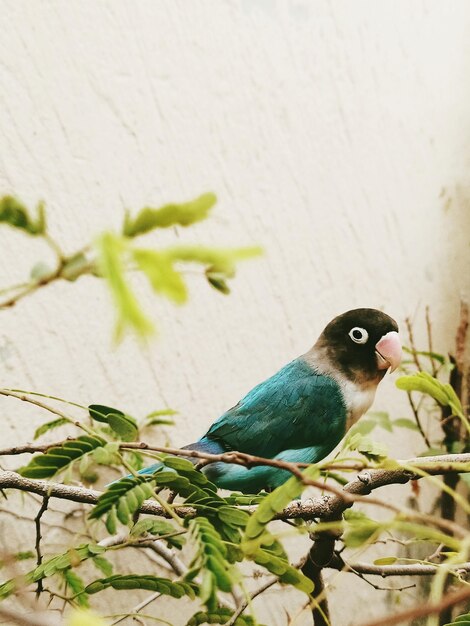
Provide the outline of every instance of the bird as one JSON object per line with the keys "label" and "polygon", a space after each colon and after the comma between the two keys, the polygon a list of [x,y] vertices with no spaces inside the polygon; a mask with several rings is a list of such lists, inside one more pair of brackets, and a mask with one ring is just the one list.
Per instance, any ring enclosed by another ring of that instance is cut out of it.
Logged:
{"label": "bird", "polygon": [[[222,414],[198,441],[182,448],[219,455],[233,450],[270,459],[302,463],[316,463],[323,459],[336,447],[347,431],[372,405],[378,385],[388,370],[393,371],[400,365],[402,349],[397,321],[381,311],[370,308],[357,308],[339,315],[329,322],[311,349],[283,367],[272,376],[254,387],[234,406]],[[287,470],[271,466],[259,465],[249,467],[217,461],[204,465],[201,470],[218,488],[252,494],[265,490],[271,491],[285,482],[292,474]],[[153,474],[161,464],[156,464],[140,470],[139,474]]]}

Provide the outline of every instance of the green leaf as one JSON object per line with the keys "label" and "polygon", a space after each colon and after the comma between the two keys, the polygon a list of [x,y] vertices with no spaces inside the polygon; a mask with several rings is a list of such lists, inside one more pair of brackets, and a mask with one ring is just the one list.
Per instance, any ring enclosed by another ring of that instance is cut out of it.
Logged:
{"label": "green leaf", "polygon": [[393,421],[393,423],[394,427],[403,428],[405,428],[419,432],[419,429],[417,425],[414,421],[407,418],[399,418]]}
{"label": "green leaf", "polygon": [[85,592],[91,595],[101,591],[110,587],[117,590],[141,589],[156,592],[176,598],[180,598],[186,595],[193,599],[195,598],[195,585],[181,581],[173,581],[169,579],[146,575],[129,574],[131,575],[116,575],[94,581],[85,588]]}
{"label": "green leaf", "polygon": [[124,416],[123,412],[117,409],[111,407],[95,404],[93,404],[88,406],[89,415],[93,420],[104,423],[108,424],[108,415],[112,414]]}
{"label": "green leaf", "polygon": [[434,352],[413,350],[403,345],[403,351],[408,353],[426,357],[430,359],[438,362],[443,365],[446,361],[446,357],[444,355]]}
{"label": "green leaf", "polygon": [[41,201],[37,207],[37,218],[33,219],[29,214],[28,209],[18,200],[11,196],[5,196],[0,199],[0,221],[8,224],[11,226],[25,231],[31,235],[41,235],[45,233],[46,229],[46,222],[44,205]]}
{"label": "green leaf", "polygon": [[426,372],[419,372],[412,375],[400,377],[396,382],[396,386],[400,389],[407,391],[417,391],[429,395],[441,405],[450,407],[454,415],[458,416],[464,424],[468,432],[470,432],[470,423],[464,413],[462,405],[455,391],[449,383],[443,383]]}
{"label": "green leaf", "polygon": [[218,510],[218,517],[223,523],[233,527],[245,527],[250,517],[247,512],[231,506],[221,506]]}
{"label": "green leaf", "polygon": [[145,273],[154,291],[163,295],[175,303],[180,305],[186,303],[188,296],[187,289],[182,276],[173,266],[173,260],[164,253],[146,249],[134,249],[132,252],[134,259],[139,269]]}
{"label": "green leaf", "polygon": [[34,281],[39,283],[45,279],[49,278],[54,271],[49,265],[41,261],[33,266],[30,272],[30,278]]}
{"label": "green leaf", "polygon": [[444,626],[470,626],[470,611],[469,613],[463,614],[459,616],[453,621],[450,623],[445,624]]}
{"label": "green leaf", "polygon": [[89,608],[89,603],[87,594],[85,592],[85,587],[82,579],[71,569],[66,569],[61,572],[66,584],[70,589],[73,593],[75,597],[74,599],[80,607],[85,608]]}
{"label": "green leaf", "polygon": [[389,413],[382,411],[369,411],[366,416],[370,419],[378,426],[389,432],[393,432],[393,423],[390,419]]}
{"label": "green leaf", "polygon": [[90,262],[87,258],[84,253],[81,252],[69,258],[68,258],[63,266],[60,274],[62,278],[63,278],[71,282],[75,281],[81,275],[90,271]]}
{"label": "green leaf", "polygon": [[102,465],[108,465],[117,464],[121,462],[119,454],[118,455],[119,445],[117,442],[111,442],[102,447],[97,448],[93,451],[91,455],[93,459],[97,464]]}
{"label": "green leaf", "polygon": [[151,334],[154,329],[153,325],[142,311],[136,298],[125,277],[124,262],[124,255],[129,252],[126,240],[112,233],[108,232],[103,234],[97,242],[98,260],[98,266],[101,274],[108,284],[117,309],[118,316],[116,328],[116,339],[119,341],[128,327],[133,329],[142,337]]}
{"label": "green leaf", "polygon": [[22,576],[7,581],[0,586],[0,598],[4,598],[10,595],[16,591],[45,578],[52,576],[70,568],[78,566],[83,561],[103,553],[106,549],[96,544],[82,544],[76,548],[68,550],[64,553],[53,557],[45,561],[33,570]]}
{"label": "green leaf", "polygon": [[49,478],[68,467],[71,463],[98,448],[106,445],[106,441],[98,436],[93,436],[85,435],[73,440],[68,440],[60,446],[56,446],[48,449],[46,453],[34,456],[28,464],[18,470],[18,473],[28,478]]}
{"label": "green leaf", "polygon": [[8,560],[6,561],[1,561],[0,559],[0,568],[2,568],[13,559],[16,561],[22,561],[31,559],[36,558],[36,556],[34,552],[30,551],[22,551],[12,555],[8,555]]}
{"label": "green leaf", "polygon": [[[420,372],[407,376],[403,376],[397,379],[396,386],[400,389],[407,391],[417,391],[429,395],[442,405],[449,405],[451,398],[449,394],[448,386],[447,386],[426,372]],[[453,395],[455,394],[452,389]],[[457,402],[459,403],[458,397]]]}
{"label": "green leaf", "polygon": [[131,520],[133,515],[140,507],[144,500],[152,497],[154,482],[151,477],[137,476],[139,477],[124,478],[108,486],[107,490],[98,498],[98,502],[89,514],[89,519],[98,519],[108,513],[107,525],[109,532],[115,532],[115,524],[116,518],[124,524],[128,524]]}
{"label": "green leaf", "polygon": [[34,440],[35,440],[44,434],[63,425],[72,423],[70,419],[64,418],[59,418],[43,424],[37,428],[34,434]]}
{"label": "green leaf", "polygon": [[376,521],[371,519],[361,512],[349,510],[344,513],[345,531],[343,535],[343,542],[348,547],[354,548],[362,546],[381,530],[382,526]]}
{"label": "green leaf", "polygon": [[379,442],[373,441],[370,437],[361,435],[360,433],[356,432],[347,441],[345,445],[349,450],[356,450],[365,456],[369,459],[374,461],[381,460],[387,457],[387,447],[383,444]]}
{"label": "green leaf", "polygon": [[460,479],[466,484],[469,489],[470,487],[470,473],[464,473],[459,475]]}
{"label": "green leaf", "polygon": [[[154,411],[145,417],[143,421],[143,427],[148,427],[156,425],[174,425],[174,420],[170,417],[178,414],[178,411],[168,408]],[[165,419],[165,416],[168,416],[168,419]]]}
{"label": "green leaf", "polygon": [[196,553],[189,566],[189,570],[186,579],[191,580],[198,574],[203,574],[203,582],[199,589],[199,595],[210,611],[217,606],[217,591],[230,592],[238,576],[234,568],[227,559],[227,548],[220,535],[208,519],[201,517],[196,517],[188,522],[188,527],[191,536],[197,547]]}
{"label": "green leaf", "polygon": [[113,574],[113,565],[109,560],[102,556],[97,555],[92,558],[94,564],[100,572],[101,571],[107,578]]}
{"label": "green leaf", "polygon": [[[216,607],[213,611],[207,612],[201,611],[192,616],[185,626],[201,626],[207,624],[226,624],[233,615],[233,610],[223,607]],[[264,626],[256,621],[251,616],[242,614],[234,621],[234,626]]]}
{"label": "green leaf", "polygon": [[311,594],[314,590],[314,586],[312,581],[299,571],[293,567],[286,561],[276,556],[272,552],[259,548],[250,556],[256,563],[264,567],[279,578],[280,582],[291,585],[307,594]]}
{"label": "green leaf", "polygon": [[224,273],[206,270],[205,275],[206,273],[206,278],[210,285],[216,290],[226,295],[230,294],[230,289],[226,281],[226,277]]}
{"label": "green leaf", "polygon": [[[169,522],[162,520],[156,520],[149,518],[145,518],[138,521],[133,527],[130,532],[131,537],[138,537],[147,533],[157,537],[160,536],[170,535],[178,531],[175,526]],[[185,537],[181,535],[175,535],[163,538],[168,544],[168,545],[176,548],[181,549],[185,543]]]}
{"label": "green leaf", "polygon": [[113,431],[124,441],[135,441],[138,435],[138,429],[135,420],[129,416],[110,413],[108,416],[108,422]]}
{"label": "green leaf", "polygon": [[66,622],[67,626],[106,626],[105,621],[101,619],[98,615],[91,611],[80,609],[79,610],[73,611]]}
{"label": "green leaf", "polygon": [[250,247],[228,249],[186,245],[181,245],[165,249],[165,254],[174,261],[177,261],[202,264],[207,266],[207,271],[211,274],[219,274],[225,278],[230,278],[234,276],[237,262],[250,259],[254,257],[258,256],[262,253],[262,249],[256,246]]}
{"label": "green leaf", "polygon": [[107,423],[116,434],[124,441],[132,441],[136,439],[138,434],[138,429],[136,420],[132,417],[121,412],[123,411],[102,405],[93,404],[88,407],[90,417],[95,420],[103,423]]}
{"label": "green leaf", "polygon": [[374,560],[374,565],[390,565],[395,563],[399,559],[396,557],[393,556],[389,557],[384,557]]}
{"label": "green leaf", "polygon": [[[268,523],[293,500],[299,497],[306,486],[295,476],[293,476],[264,498],[254,513],[250,518],[246,526],[244,541],[244,549],[248,554],[253,547],[257,546],[256,541],[253,545],[252,541],[258,538],[264,533],[267,522]],[[311,479],[319,478],[320,472],[316,465],[312,465],[302,472],[305,477]]]}
{"label": "green leaf", "polygon": [[165,228],[176,225],[187,226],[206,219],[210,210],[216,202],[216,196],[212,193],[206,193],[191,201],[179,204],[169,204],[157,209],[146,207],[140,211],[133,220],[128,212],[126,214],[123,229],[123,234],[127,237],[134,237],[151,231],[156,228]]}

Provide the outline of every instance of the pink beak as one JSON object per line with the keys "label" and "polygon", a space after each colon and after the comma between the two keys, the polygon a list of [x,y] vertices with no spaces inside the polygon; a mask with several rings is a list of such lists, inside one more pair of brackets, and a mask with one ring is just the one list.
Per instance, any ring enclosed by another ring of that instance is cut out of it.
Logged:
{"label": "pink beak", "polygon": [[379,370],[391,368],[391,372],[397,369],[401,362],[402,350],[401,342],[398,333],[394,331],[390,331],[381,338],[377,343],[375,347],[377,362],[377,366]]}

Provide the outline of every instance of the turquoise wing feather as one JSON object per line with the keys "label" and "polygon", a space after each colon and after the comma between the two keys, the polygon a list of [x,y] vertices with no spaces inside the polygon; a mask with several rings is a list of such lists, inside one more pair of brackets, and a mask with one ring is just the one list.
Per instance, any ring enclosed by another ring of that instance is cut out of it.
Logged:
{"label": "turquoise wing feather", "polygon": [[300,357],[284,367],[271,377],[254,388],[235,406],[222,415],[211,427],[203,439],[217,441],[226,449],[230,449],[265,457],[272,458],[285,451],[314,447],[322,450],[329,449],[323,456],[335,447],[344,434],[346,421],[346,409],[339,385],[330,377],[317,372]]}

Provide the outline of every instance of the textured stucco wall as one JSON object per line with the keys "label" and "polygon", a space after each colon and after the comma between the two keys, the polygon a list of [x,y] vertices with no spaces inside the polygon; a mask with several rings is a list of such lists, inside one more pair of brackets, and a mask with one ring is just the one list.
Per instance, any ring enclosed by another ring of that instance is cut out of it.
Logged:
{"label": "textured stucco wall", "polygon": [[[46,199],[51,229],[69,251],[81,246],[101,229],[120,225],[124,209],[188,199],[214,189],[220,200],[213,219],[177,236],[182,240],[232,245],[257,243],[265,247],[265,258],[241,266],[229,299],[215,294],[196,276],[191,276],[191,305],[177,310],[143,291],[143,298],[159,322],[161,337],[144,351],[130,338],[117,349],[111,348],[112,307],[102,285],[92,278],[48,287],[10,310],[0,312],[0,375],[4,386],[38,390],[86,403],[95,402],[119,406],[138,416],[166,404],[179,410],[178,427],[167,431],[175,445],[199,436],[214,418],[252,386],[308,347],[331,316],[355,306],[381,307],[401,321],[409,314],[417,323],[417,337],[424,337],[423,310],[430,304],[438,350],[452,347],[459,297],[469,289],[470,161],[470,4],[464,0],[451,2],[276,0],[67,1],[0,0],[0,193],[14,193],[31,206],[40,198]],[[42,245],[5,228],[0,229],[0,288],[24,279],[33,264],[51,253]],[[43,415],[29,407],[1,400],[2,440],[5,444],[29,439]],[[371,590],[350,578],[334,581],[338,591],[332,614],[345,626],[365,608],[361,597]],[[398,411],[401,399],[389,378],[381,388],[375,407]],[[276,593],[263,608],[266,624],[284,624],[283,599]],[[401,456],[414,453],[412,441],[389,440]],[[369,615],[381,611],[371,603]]]}

